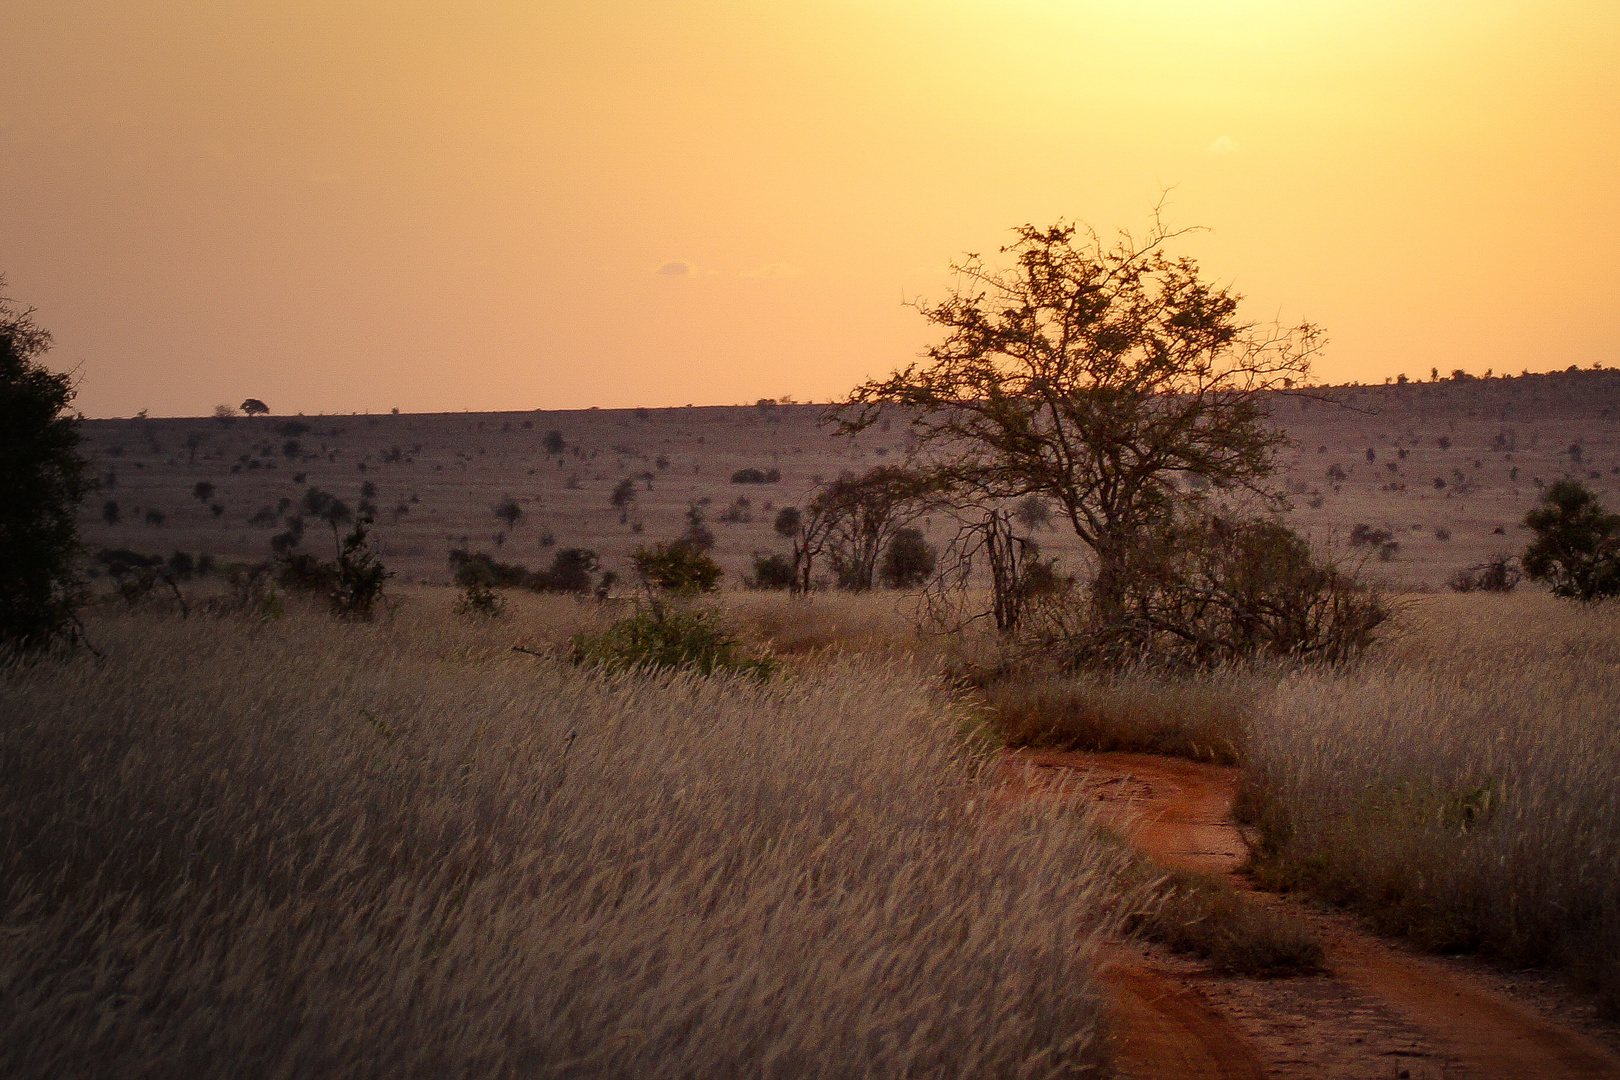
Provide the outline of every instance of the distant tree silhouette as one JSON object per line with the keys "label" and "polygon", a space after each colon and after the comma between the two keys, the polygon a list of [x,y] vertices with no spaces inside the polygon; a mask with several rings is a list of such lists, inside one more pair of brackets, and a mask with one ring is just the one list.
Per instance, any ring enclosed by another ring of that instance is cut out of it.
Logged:
{"label": "distant tree silhouette", "polygon": [[254,398],[249,398],[244,401],[240,407],[241,411],[249,416],[268,414],[270,409],[262,400]]}

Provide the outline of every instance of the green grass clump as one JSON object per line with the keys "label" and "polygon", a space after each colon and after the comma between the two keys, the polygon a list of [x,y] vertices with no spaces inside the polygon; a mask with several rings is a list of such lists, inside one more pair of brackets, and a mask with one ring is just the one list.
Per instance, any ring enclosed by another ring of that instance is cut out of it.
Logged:
{"label": "green grass clump", "polygon": [[726,670],[768,678],[774,669],[774,661],[768,656],[749,652],[715,612],[651,602],[630,616],[616,621],[599,633],[579,633],[572,638],[572,658],[575,664],[617,670],[643,669],[697,672],[705,676]]}

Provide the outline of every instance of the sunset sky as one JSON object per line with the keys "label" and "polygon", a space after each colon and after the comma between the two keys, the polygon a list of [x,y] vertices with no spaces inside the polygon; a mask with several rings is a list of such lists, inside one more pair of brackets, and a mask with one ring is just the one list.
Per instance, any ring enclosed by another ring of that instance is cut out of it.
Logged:
{"label": "sunset sky", "polygon": [[1141,227],[1165,188],[1171,224],[1209,228],[1180,247],[1245,295],[1252,318],[1317,321],[1331,339],[1317,376],[1333,382],[1452,370],[1512,372],[1620,362],[1620,3],[1353,0],[932,0],[549,3],[6,0],[0,81],[0,274],[57,339],[50,365],[77,371],[87,416],[201,414],[255,395],[279,413],[654,406],[833,397],[916,356],[932,332],[905,300],[943,295],[946,265],[966,250],[994,251],[1017,223],[1077,218],[1100,228]]}

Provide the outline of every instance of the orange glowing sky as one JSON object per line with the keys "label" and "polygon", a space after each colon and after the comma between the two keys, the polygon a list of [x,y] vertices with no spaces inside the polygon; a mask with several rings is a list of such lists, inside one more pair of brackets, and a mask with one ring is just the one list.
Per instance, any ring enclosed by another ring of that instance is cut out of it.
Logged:
{"label": "orange glowing sky", "polygon": [[1077,217],[1101,228],[1140,227],[1165,187],[1171,223],[1210,228],[1181,247],[1247,296],[1250,316],[1320,322],[1331,338],[1317,375],[1333,382],[1451,369],[1517,371],[1619,363],[1620,4],[1478,0],[933,0],[544,3],[7,0],[0,79],[0,273],[57,339],[52,366],[77,369],[87,415],[197,414],[256,395],[279,413],[648,406],[740,402],[781,394],[822,401],[912,358],[932,336],[905,298],[942,296],[950,259],[1003,244],[1013,224]]}

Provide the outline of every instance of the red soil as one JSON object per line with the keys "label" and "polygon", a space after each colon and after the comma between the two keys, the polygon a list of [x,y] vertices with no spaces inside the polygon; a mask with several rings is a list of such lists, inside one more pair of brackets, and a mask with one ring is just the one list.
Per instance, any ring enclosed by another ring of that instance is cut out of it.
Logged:
{"label": "red soil", "polygon": [[[1214,979],[1194,965],[1122,947],[1102,977],[1114,993],[1115,1059],[1122,1075],[1140,1079],[1178,1077],[1474,1077],[1506,1080],[1620,1077],[1620,1057],[1596,1039],[1486,985],[1486,980],[1379,940],[1344,916],[1289,898],[1255,894],[1254,902],[1287,903],[1317,925],[1328,944],[1328,975],[1267,983]],[[1051,795],[1094,803],[1108,821],[1163,865],[1228,875],[1237,888],[1250,888],[1240,872],[1248,851],[1231,815],[1238,770],[1152,755],[1021,751],[1008,755],[1005,768],[1009,792]]]}

